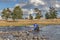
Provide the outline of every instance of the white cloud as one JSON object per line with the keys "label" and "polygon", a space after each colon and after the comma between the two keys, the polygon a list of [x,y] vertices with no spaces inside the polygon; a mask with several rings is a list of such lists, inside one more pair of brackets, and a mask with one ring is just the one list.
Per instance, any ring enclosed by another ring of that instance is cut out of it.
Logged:
{"label": "white cloud", "polygon": [[20,4],[16,4],[15,6],[20,6]]}
{"label": "white cloud", "polygon": [[32,9],[30,9],[29,14],[33,14],[34,12],[34,10]]}
{"label": "white cloud", "polygon": [[2,10],[0,10],[0,19],[2,19],[1,14]]}
{"label": "white cloud", "polygon": [[28,11],[30,10],[26,9],[21,9],[23,10],[23,14],[28,14],[29,12]]}
{"label": "white cloud", "polygon": [[8,8],[12,11],[13,11],[14,8]]}
{"label": "white cloud", "polygon": [[54,5],[58,8],[60,7],[60,5],[58,4]]}
{"label": "white cloud", "polygon": [[49,9],[49,7],[45,7],[45,10],[48,11]]}
{"label": "white cloud", "polygon": [[0,14],[2,11],[3,10],[0,10]]}
{"label": "white cloud", "polygon": [[30,0],[30,3],[34,4],[35,6],[42,5],[46,5],[44,4],[46,3],[41,0]]}
{"label": "white cloud", "polygon": [[33,14],[34,12],[34,10],[33,9],[27,10],[29,9],[21,9],[23,10],[23,14]]}
{"label": "white cloud", "polygon": [[2,19],[1,15],[0,17],[0,21]]}
{"label": "white cloud", "polygon": [[16,6],[18,6],[22,7],[26,5],[26,3],[20,3],[15,5]]}

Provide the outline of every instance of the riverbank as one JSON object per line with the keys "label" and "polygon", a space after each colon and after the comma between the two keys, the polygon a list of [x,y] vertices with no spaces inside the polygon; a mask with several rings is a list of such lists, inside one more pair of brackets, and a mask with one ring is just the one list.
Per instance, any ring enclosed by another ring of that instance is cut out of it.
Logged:
{"label": "riverbank", "polygon": [[0,26],[23,26],[30,25],[35,23],[44,25],[48,25],[53,24],[54,25],[55,24],[59,25],[57,24],[60,24],[60,19],[44,19],[36,20],[38,19],[34,20],[21,20],[23,19],[15,21],[10,21],[0,20]]}

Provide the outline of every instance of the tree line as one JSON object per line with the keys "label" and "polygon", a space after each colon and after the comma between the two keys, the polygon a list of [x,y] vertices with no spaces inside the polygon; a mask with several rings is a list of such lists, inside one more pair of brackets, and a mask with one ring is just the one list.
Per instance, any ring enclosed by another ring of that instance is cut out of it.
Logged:
{"label": "tree line", "polygon": [[12,12],[8,7],[7,9],[3,9],[2,14],[1,18],[2,16],[2,18],[7,20],[10,19],[14,19],[12,20],[18,19],[22,19],[23,13],[22,8],[21,10],[20,6],[16,6],[13,10]]}
{"label": "tree line", "polygon": [[[57,10],[53,7],[49,7],[49,9],[45,14],[45,19],[57,19],[57,14],[58,16]],[[34,8],[35,12],[36,12],[36,16],[35,19],[41,19],[39,18],[43,17],[41,10],[37,9],[39,8]],[[31,16],[30,14],[30,19],[32,19]]]}
{"label": "tree line", "polygon": [[[3,9],[1,17],[6,20],[11,19],[13,19],[15,22],[15,19],[24,19],[22,18],[23,14],[23,11],[20,6],[16,6],[13,10],[12,12],[8,7],[7,9]],[[48,11],[47,13],[46,11],[45,18],[48,19],[52,19],[57,18],[57,14],[58,14],[56,9],[54,7],[50,7]],[[44,16],[42,14],[41,12],[42,11],[37,8],[34,8],[34,12],[36,12],[36,16],[35,19],[39,19]],[[30,13],[29,18],[29,19],[33,19],[33,17]]]}

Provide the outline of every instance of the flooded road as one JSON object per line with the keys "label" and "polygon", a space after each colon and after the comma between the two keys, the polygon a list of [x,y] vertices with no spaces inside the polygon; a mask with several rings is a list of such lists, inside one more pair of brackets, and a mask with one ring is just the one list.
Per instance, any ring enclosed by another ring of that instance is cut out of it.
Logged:
{"label": "flooded road", "polygon": [[[35,31],[29,32],[35,35],[33,36],[39,36],[41,37],[46,36],[44,37],[49,38],[45,40],[60,40],[60,25],[48,25],[46,26],[45,26],[39,29],[42,31],[36,32]],[[0,27],[0,31],[4,32],[8,32],[17,31],[26,31],[33,30],[33,27]],[[1,36],[1,35],[0,34],[0,36]],[[11,34],[11,36],[12,36],[12,35]]]}

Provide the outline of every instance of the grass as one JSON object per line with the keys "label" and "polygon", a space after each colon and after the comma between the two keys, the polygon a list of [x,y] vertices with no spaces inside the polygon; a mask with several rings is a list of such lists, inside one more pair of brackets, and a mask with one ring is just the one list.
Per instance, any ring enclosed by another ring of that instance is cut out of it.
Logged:
{"label": "grass", "polygon": [[44,25],[56,24],[60,24],[60,19],[42,19],[44,20],[41,19],[39,20],[22,20],[14,21],[10,21],[0,20],[0,26],[24,26],[31,25],[35,23],[39,24]]}

